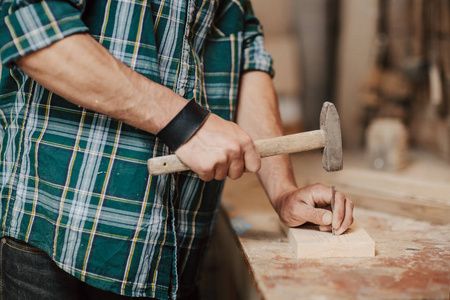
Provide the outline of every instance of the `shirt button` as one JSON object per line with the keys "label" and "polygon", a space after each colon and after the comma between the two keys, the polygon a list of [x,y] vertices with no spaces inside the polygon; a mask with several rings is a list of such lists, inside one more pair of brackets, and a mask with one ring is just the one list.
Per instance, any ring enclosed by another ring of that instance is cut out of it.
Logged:
{"label": "shirt button", "polygon": [[189,37],[190,33],[190,29],[191,28],[187,27],[185,32],[185,36],[188,37]]}
{"label": "shirt button", "polygon": [[182,98],[185,94],[185,90],[183,87],[181,90],[180,88],[179,94]]}

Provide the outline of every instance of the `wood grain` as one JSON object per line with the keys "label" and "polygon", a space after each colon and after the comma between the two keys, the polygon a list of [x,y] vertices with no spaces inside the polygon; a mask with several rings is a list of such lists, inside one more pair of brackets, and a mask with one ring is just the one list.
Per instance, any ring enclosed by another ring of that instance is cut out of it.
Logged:
{"label": "wood grain", "polygon": [[338,236],[332,235],[331,232],[323,232],[319,231],[318,227],[314,225],[308,225],[289,229],[288,238],[297,258],[315,258],[338,257],[375,257],[375,242],[362,227],[354,224],[349,230],[343,234]]}

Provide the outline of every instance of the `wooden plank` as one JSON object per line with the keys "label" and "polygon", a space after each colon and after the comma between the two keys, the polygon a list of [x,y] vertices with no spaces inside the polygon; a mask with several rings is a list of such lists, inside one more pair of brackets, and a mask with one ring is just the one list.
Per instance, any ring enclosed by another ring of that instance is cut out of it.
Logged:
{"label": "wooden plank", "polygon": [[[393,214],[418,220],[423,220],[437,224],[450,224],[450,205],[442,203],[434,203],[430,201],[422,201],[414,197],[388,195],[384,195],[380,193],[375,193],[366,189],[349,186],[343,186],[340,190],[353,201],[356,207],[370,209]],[[313,180],[310,182],[315,182],[318,180]]]}
{"label": "wooden plank", "polygon": [[306,225],[296,228],[290,228],[288,235],[289,241],[294,251],[297,258],[316,258],[339,257],[375,257],[375,242],[364,229],[356,224],[353,224],[353,226],[343,234],[338,236],[331,235],[331,232],[323,232],[319,231],[318,226],[312,225]]}
{"label": "wooden plank", "polygon": [[336,185],[337,189],[341,191],[354,202],[356,206],[380,211],[421,220],[425,220],[437,224],[450,224],[450,204],[449,200],[450,190],[450,186],[442,182],[424,182],[395,176],[391,174],[373,171],[374,172],[354,169],[343,169],[343,171],[332,175],[328,174],[321,176],[317,174],[310,176],[305,180],[307,184],[318,182],[328,185]]}

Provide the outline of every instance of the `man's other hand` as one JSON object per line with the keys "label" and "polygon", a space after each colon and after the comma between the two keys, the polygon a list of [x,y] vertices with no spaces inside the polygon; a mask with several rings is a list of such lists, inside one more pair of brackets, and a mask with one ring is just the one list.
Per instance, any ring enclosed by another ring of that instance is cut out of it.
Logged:
{"label": "man's other hand", "polygon": [[335,234],[339,235],[345,232],[353,222],[353,202],[342,193],[336,190],[335,195],[335,205],[333,215],[331,212],[331,188],[319,183],[318,183],[299,189],[293,187],[287,190],[283,193],[273,202],[275,208],[279,215],[282,222],[290,227],[295,227],[303,224],[309,222],[319,225],[320,231],[331,231],[332,226],[335,230]]}
{"label": "man's other hand", "polygon": [[220,180],[225,179],[227,176],[232,179],[239,179],[245,171],[254,173],[258,172],[261,166],[261,160],[259,155],[250,136],[236,124],[225,120],[212,113],[199,130],[184,144],[174,152],[180,159],[184,163],[193,171],[199,175],[202,180],[209,181],[213,179]]}

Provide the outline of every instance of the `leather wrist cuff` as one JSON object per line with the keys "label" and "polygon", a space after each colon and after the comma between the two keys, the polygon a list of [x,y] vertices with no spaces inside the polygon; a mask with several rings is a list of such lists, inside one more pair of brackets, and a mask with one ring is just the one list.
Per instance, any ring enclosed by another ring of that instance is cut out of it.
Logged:
{"label": "leather wrist cuff", "polygon": [[206,120],[211,112],[198,104],[192,98],[187,104],[165,127],[158,132],[156,136],[160,138],[172,151],[176,151],[179,147],[190,139],[198,130]]}

